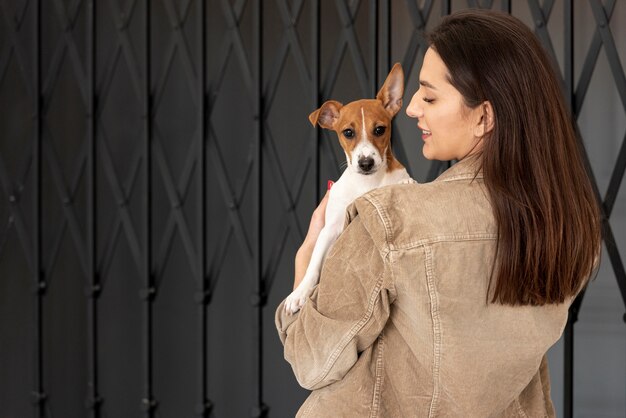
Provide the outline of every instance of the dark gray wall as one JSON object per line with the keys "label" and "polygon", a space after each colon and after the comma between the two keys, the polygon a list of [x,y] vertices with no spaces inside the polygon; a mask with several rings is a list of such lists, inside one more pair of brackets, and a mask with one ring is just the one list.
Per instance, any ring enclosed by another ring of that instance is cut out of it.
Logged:
{"label": "dark gray wall", "polygon": [[[626,410],[626,335],[624,324],[626,277],[622,261],[626,252],[626,193],[621,183],[626,165],[626,80],[626,3],[613,1],[471,1],[191,0],[0,0],[0,417],[262,416],[291,417],[308,393],[299,388],[284,357],[273,323],[274,309],[292,288],[293,255],[303,238],[311,212],[329,179],[338,179],[344,157],[334,136],[311,128],[306,116],[328,98],[345,102],[374,95],[393,62],[401,62],[407,75],[406,104],[414,91],[424,53],[423,29],[435,26],[442,15],[472,5],[509,11],[533,27],[564,75],[563,89],[576,117],[605,214],[605,250],[600,273],[576,306],[565,336],[550,352],[554,400],[560,416],[623,417]],[[431,180],[444,166],[424,161],[414,121],[400,113],[394,129],[395,152],[418,181]]]}

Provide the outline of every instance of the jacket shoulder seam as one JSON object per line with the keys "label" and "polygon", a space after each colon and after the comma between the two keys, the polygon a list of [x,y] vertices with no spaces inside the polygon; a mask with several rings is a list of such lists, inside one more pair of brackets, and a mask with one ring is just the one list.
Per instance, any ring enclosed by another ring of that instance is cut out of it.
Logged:
{"label": "jacket shoulder seam", "polygon": [[377,213],[381,220],[385,231],[385,242],[388,246],[393,239],[393,232],[391,227],[391,223],[389,215],[385,209],[380,203],[377,199],[370,195],[367,195],[363,197],[375,208]]}
{"label": "jacket shoulder seam", "polygon": [[497,234],[480,232],[481,233],[472,233],[450,234],[428,237],[398,245],[394,245],[394,250],[399,250],[410,249],[441,242],[479,241],[497,240]]}
{"label": "jacket shoulder seam", "polygon": [[483,180],[483,176],[482,175],[474,176],[474,174],[469,173],[471,174],[463,173],[465,174],[460,174],[441,179],[435,180],[438,182],[448,182],[453,181],[468,180],[472,181],[477,180]]}

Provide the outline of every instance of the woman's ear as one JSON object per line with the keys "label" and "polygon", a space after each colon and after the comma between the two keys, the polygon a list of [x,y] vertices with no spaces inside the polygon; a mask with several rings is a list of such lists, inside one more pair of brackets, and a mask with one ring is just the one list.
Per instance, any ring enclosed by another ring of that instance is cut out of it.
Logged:
{"label": "woman's ear", "polygon": [[479,117],[478,123],[475,125],[474,134],[477,137],[482,137],[493,130],[495,122],[493,108],[489,101],[485,101],[479,106],[482,111]]}

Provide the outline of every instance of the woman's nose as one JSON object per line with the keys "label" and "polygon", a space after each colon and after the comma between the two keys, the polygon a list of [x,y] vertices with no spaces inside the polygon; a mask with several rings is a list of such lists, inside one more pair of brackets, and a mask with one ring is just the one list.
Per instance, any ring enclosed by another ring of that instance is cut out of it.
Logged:
{"label": "woman's nose", "polygon": [[414,118],[419,118],[423,116],[423,109],[419,106],[419,102],[417,97],[417,93],[415,93],[412,98],[408,106],[407,105],[406,113],[409,117]]}

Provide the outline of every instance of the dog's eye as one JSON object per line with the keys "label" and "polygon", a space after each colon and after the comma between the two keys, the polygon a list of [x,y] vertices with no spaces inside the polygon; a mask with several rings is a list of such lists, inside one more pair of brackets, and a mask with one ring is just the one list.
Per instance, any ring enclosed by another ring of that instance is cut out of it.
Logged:
{"label": "dog's eye", "polygon": [[354,136],[354,131],[351,129],[346,129],[342,132],[345,138],[346,137],[348,139],[352,139]]}
{"label": "dog's eye", "polygon": [[378,136],[382,136],[385,132],[386,131],[386,127],[382,126],[379,126],[374,129],[374,135]]}

